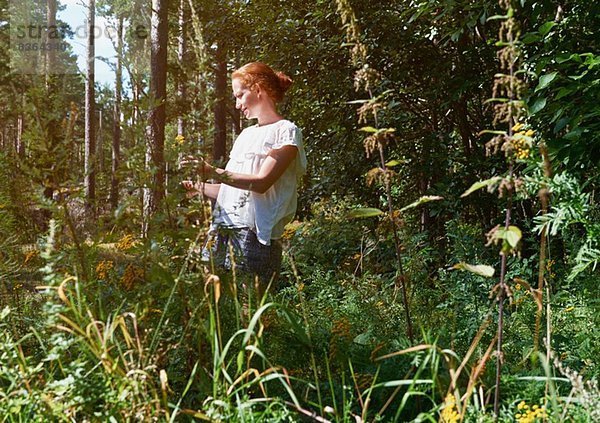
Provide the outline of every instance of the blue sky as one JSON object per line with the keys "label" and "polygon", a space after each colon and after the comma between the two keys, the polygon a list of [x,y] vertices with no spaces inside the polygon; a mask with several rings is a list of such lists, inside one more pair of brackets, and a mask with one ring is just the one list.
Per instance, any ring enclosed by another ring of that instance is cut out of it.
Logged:
{"label": "blue sky", "polygon": [[[85,73],[86,65],[86,40],[84,34],[84,30],[86,23],[87,7],[83,5],[83,0],[60,0],[60,4],[66,6],[65,10],[59,11],[58,18],[70,25],[72,30],[79,30],[77,35],[71,39],[67,40],[72,47],[74,52],[78,57],[77,62],[80,70]],[[116,52],[108,34],[109,29],[112,25],[104,18],[96,15],[95,25],[103,33],[96,40],[95,48],[96,57],[106,57],[114,64]],[[97,58],[95,61],[95,74],[96,82],[102,85],[109,85],[114,88],[114,81],[115,75],[113,70],[105,63]]]}

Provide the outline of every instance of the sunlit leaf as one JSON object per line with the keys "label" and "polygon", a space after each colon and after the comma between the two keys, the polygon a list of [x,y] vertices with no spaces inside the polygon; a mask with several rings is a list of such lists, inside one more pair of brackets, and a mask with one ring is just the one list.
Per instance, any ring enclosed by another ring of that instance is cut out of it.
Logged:
{"label": "sunlit leaf", "polygon": [[489,179],[481,181],[479,181],[475,183],[466,191],[461,195],[461,199],[480,189],[492,185],[494,185],[501,180],[501,177],[497,176],[496,176]]}
{"label": "sunlit leaf", "polygon": [[375,208],[358,208],[360,209],[355,209],[348,212],[346,216],[350,219],[363,218],[373,217],[378,216],[384,214],[382,213],[384,212],[379,209]]}
{"label": "sunlit leaf", "polygon": [[369,126],[364,127],[360,128],[360,131],[370,133],[376,133],[378,130],[376,128]]}
{"label": "sunlit leaf", "polygon": [[492,266],[486,265],[473,265],[461,262],[454,265],[452,268],[460,270],[468,271],[475,274],[486,277],[491,277],[495,274],[495,270]]}
{"label": "sunlit leaf", "polygon": [[414,202],[400,209],[402,212],[407,210],[432,201],[438,201],[443,199],[443,197],[439,196],[423,196]]}
{"label": "sunlit leaf", "polygon": [[405,161],[391,160],[385,164],[387,168],[388,167],[394,167],[399,165],[405,163]]}
{"label": "sunlit leaf", "polygon": [[520,229],[518,227],[514,226],[509,226],[507,231],[505,232],[504,237],[509,244],[512,248],[515,248],[522,237],[522,233]]}

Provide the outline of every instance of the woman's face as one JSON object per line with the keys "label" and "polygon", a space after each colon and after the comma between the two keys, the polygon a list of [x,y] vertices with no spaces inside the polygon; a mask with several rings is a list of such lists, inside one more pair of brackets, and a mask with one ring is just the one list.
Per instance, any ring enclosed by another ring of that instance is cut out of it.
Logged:
{"label": "woman's face", "polygon": [[261,104],[258,92],[259,92],[260,88],[251,89],[244,85],[239,77],[232,80],[232,86],[233,94],[236,100],[236,108],[240,110],[245,117],[245,118],[250,119],[257,118],[261,110]]}

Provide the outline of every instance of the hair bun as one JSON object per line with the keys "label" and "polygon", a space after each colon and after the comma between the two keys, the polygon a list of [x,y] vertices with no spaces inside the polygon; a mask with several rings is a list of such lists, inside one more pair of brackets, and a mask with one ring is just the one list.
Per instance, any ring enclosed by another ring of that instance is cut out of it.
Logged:
{"label": "hair bun", "polygon": [[279,72],[275,72],[278,79],[279,79],[279,83],[281,90],[282,94],[286,92],[290,87],[292,85],[293,81],[289,76],[282,72],[277,71]]}

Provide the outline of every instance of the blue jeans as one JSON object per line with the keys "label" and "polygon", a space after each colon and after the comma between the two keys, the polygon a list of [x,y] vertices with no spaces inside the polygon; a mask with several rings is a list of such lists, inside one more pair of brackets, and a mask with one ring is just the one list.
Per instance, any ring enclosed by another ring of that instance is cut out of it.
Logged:
{"label": "blue jeans", "polygon": [[220,228],[215,236],[209,237],[202,251],[202,261],[213,261],[216,265],[229,270],[235,265],[236,271],[241,271],[259,276],[260,283],[265,284],[275,282],[280,270],[282,259],[282,246],[280,240],[271,240],[271,245],[264,245],[259,242],[255,232],[248,228]]}

